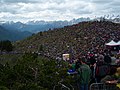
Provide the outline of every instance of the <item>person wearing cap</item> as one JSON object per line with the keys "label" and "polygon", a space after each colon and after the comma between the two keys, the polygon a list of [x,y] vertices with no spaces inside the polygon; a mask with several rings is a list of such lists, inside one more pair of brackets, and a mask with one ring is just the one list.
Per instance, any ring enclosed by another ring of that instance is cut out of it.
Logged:
{"label": "person wearing cap", "polygon": [[83,58],[79,58],[79,59],[81,63],[81,64],[78,70],[79,80],[80,90],[88,90],[88,87],[91,75],[91,71],[90,67],[86,64],[86,60],[85,57],[81,57]]}

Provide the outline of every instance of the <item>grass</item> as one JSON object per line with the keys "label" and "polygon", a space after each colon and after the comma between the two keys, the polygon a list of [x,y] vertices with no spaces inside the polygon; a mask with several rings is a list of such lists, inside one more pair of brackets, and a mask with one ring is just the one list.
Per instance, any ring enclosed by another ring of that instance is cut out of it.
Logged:
{"label": "grass", "polygon": [[4,54],[0,55],[0,64],[3,64],[4,66],[5,63],[9,63],[10,65],[14,65],[16,62],[22,55],[18,54]]}

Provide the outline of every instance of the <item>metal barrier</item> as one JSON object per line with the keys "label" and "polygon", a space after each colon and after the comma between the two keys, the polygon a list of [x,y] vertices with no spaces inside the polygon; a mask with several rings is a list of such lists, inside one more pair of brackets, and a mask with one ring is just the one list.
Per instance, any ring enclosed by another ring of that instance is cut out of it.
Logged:
{"label": "metal barrier", "polygon": [[110,84],[98,83],[92,83],[90,86],[90,90],[119,90],[116,86],[116,84]]}
{"label": "metal barrier", "polygon": [[70,83],[69,86],[67,86],[61,82],[63,82],[63,79],[59,81],[53,88],[53,90],[74,90],[74,88]]}

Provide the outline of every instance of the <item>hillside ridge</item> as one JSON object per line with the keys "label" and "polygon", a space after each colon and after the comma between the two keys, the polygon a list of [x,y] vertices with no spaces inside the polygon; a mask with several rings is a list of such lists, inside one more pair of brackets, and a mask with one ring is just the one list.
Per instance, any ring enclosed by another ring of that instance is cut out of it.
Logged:
{"label": "hillside ridge", "polygon": [[105,43],[109,42],[111,40],[119,41],[120,39],[120,24],[115,23],[107,21],[91,21],[87,22],[81,22],[77,24],[75,24],[71,26],[65,26],[64,28],[60,28],[46,31],[42,32],[40,32],[24,40],[17,42],[15,45],[16,48],[14,49],[18,52],[36,52],[40,53],[42,52],[43,54],[54,58],[59,57],[64,53],[68,53],[72,56],[71,57],[75,58],[75,56],[82,53],[83,54],[89,52],[101,52],[105,50]]}

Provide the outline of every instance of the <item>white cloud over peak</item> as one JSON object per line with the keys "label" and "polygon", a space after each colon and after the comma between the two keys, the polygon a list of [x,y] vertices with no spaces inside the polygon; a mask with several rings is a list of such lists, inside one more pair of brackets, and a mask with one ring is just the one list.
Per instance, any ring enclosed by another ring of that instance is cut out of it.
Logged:
{"label": "white cloud over peak", "polygon": [[110,14],[111,15],[113,14],[117,16],[118,14],[119,16],[120,5],[120,1],[118,0],[0,0],[0,19],[3,20],[10,21],[8,20],[19,21],[23,21],[25,22],[29,20],[45,20],[49,21],[56,20],[69,20],[74,18],[85,17],[89,17],[102,16]]}

